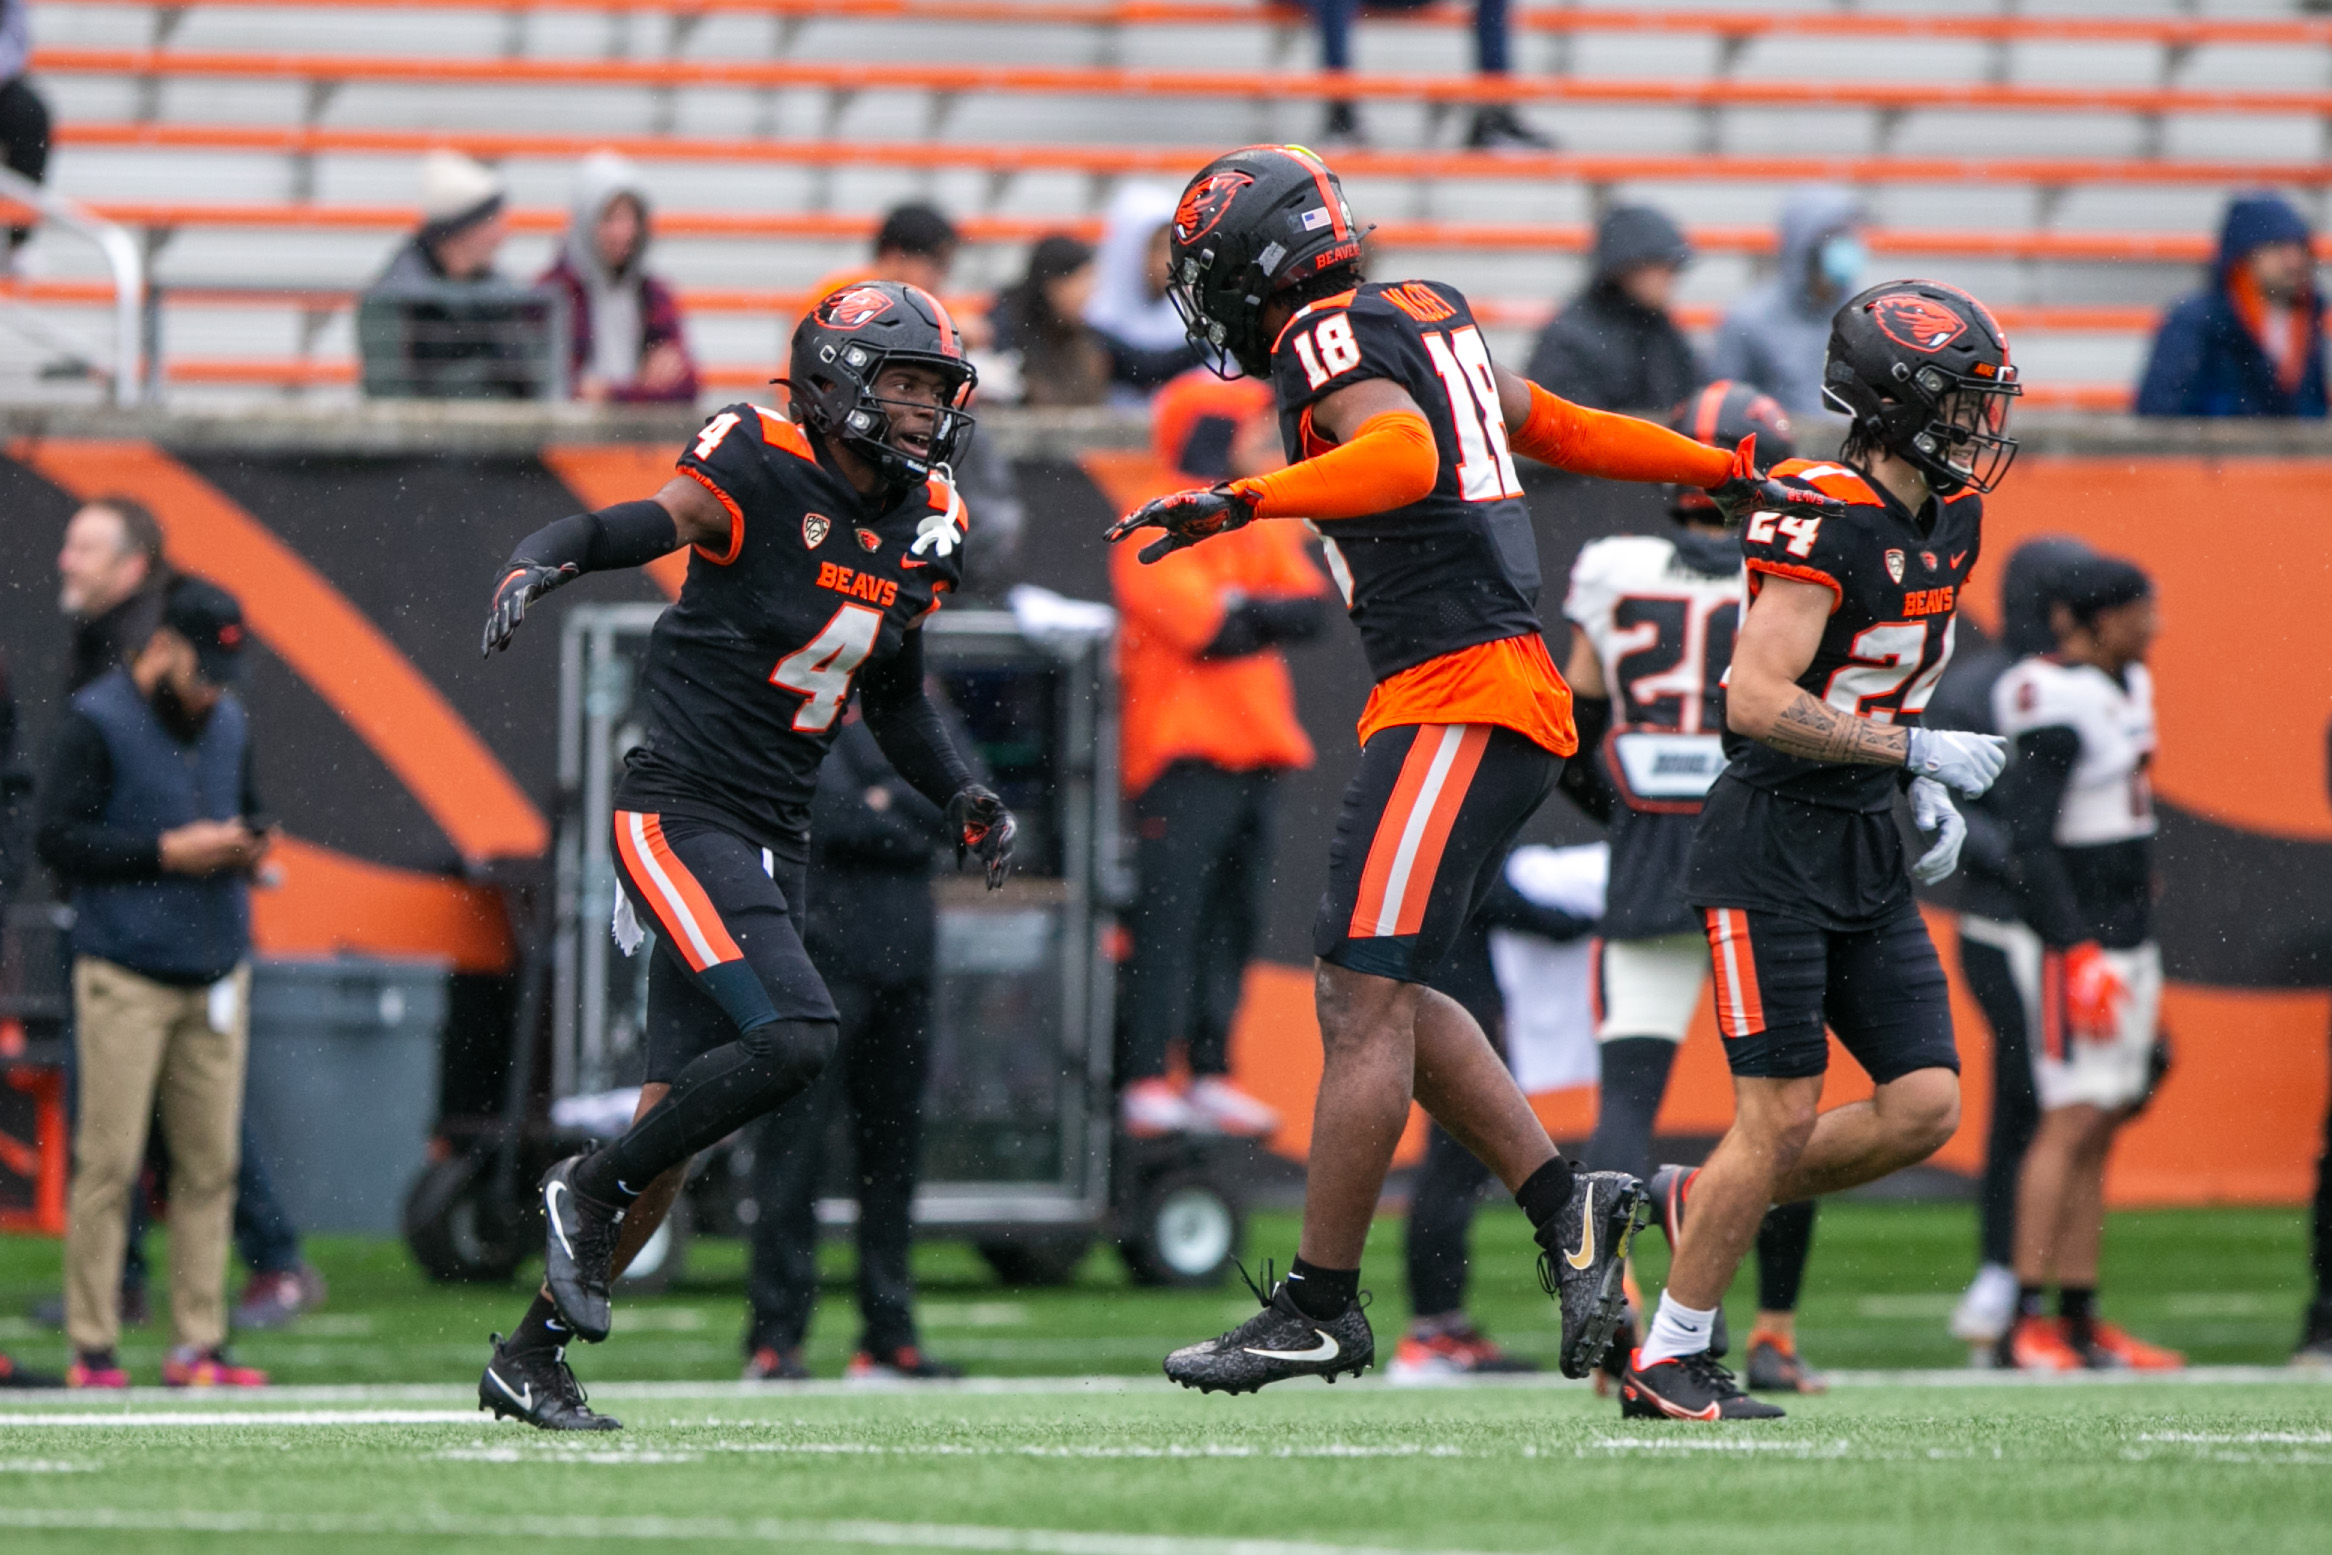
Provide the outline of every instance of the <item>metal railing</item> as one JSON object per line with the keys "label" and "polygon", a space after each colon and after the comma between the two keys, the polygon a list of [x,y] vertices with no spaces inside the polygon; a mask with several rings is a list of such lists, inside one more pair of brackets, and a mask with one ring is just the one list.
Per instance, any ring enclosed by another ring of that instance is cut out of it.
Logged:
{"label": "metal railing", "polygon": [[0,167],[0,200],[37,210],[45,220],[91,241],[102,253],[113,278],[115,335],[110,397],[116,405],[133,405],[142,401],[145,386],[141,360],[144,330],[145,265],[137,244],[125,229],[6,167]]}

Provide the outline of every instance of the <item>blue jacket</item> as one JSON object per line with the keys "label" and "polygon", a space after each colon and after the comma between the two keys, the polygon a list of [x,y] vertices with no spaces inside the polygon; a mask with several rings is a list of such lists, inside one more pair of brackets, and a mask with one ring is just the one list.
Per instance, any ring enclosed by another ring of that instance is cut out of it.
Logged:
{"label": "blue jacket", "polygon": [[249,812],[251,796],[248,727],[243,704],[232,694],[222,698],[191,744],[174,737],[124,669],[117,668],[75,693],[59,731],[40,837],[42,854],[69,884],[75,913],[73,950],[178,986],[199,986],[225,976],[249,951],[248,884],[240,874],[194,877],[161,872],[157,844],[160,834],[197,820],[230,820]]}
{"label": "blue jacket", "polygon": [[2284,391],[2271,361],[2246,326],[2228,287],[2234,268],[2256,248],[2277,241],[2309,241],[2311,235],[2299,214],[2277,195],[2258,195],[2238,199],[2229,206],[2209,287],[2174,304],[2158,332],[2136,397],[2136,413],[2145,416],[2216,417],[2326,417],[2327,407],[2322,301],[2312,293],[2303,304],[2303,324],[2311,347],[2306,368],[2294,392]]}

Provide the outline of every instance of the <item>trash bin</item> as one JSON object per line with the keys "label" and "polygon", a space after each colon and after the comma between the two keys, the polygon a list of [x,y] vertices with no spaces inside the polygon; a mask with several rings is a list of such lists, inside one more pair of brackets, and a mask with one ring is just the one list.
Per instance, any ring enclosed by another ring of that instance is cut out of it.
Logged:
{"label": "trash bin", "polygon": [[423,1163],[438,1091],[439,1040],[448,1005],[448,965],[438,959],[347,958],[258,961],[253,970],[247,1102],[253,1137],[295,1221],[302,1230],[395,1234],[404,1195]]}

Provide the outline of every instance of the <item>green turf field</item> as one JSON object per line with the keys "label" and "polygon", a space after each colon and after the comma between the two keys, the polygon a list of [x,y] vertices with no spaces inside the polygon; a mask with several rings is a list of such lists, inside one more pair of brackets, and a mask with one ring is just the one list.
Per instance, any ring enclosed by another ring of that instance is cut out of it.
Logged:
{"label": "green turf field", "polygon": [[[510,1321],[512,1293],[428,1288],[389,1246],[320,1239],[334,1301],[289,1334],[248,1338],[239,1351],[295,1386],[260,1394],[86,1399],[0,1393],[0,1551],[440,1551],[564,1537],[587,1549],[1022,1549],[1064,1555],[1322,1555],[1359,1550],[1892,1552],[2323,1551],[2332,1525],[2332,1387],[2277,1370],[2204,1381],[2007,1385],[1967,1373],[1941,1321],[1965,1274],[1971,1219],[1960,1207],[1845,1205],[1826,1209],[1805,1316],[1808,1349],[1822,1364],[1863,1370],[1780,1425],[1728,1428],[1627,1422],[1580,1384],[1424,1389],[1296,1383],[1242,1400],[1188,1396],[1153,1379],[1161,1351],[1242,1316],[1244,1296],[1134,1291],[1104,1255],[1063,1291],[1006,1290],[960,1248],[923,1251],[930,1347],[980,1374],[965,1388],[899,1391],[735,1386],[739,1251],[701,1244],[690,1283],[670,1295],[620,1301],[616,1341],[578,1358],[599,1404],[628,1422],[621,1436],[549,1437],[472,1412],[482,1330]],[[2251,1211],[2117,1216],[2109,1238],[2108,1312],[2212,1365],[2274,1366],[2290,1346],[2305,1266],[2297,1213]],[[1501,1210],[1483,1219],[1479,1311],[1522,1349],[1547,1352],[1555,1326],[1530,1277],[1519,1218]],[[0,1242],[0,1343],[30,1360],[55,1360],[58,1340],[17,1315],[56,1279],[53,1243]],[[830,1376],[854,1335],[838,1248],[812,1361]],[[1370,1263],[1381,1345],[1398,1332],[1397,1221]],[[150,1381],[162,1339],[150,1330],[125,1348],[134,1373]],[[1256,1250],[1285,1251],[1293,1222],[1275,1215],[1258,1222]]]}

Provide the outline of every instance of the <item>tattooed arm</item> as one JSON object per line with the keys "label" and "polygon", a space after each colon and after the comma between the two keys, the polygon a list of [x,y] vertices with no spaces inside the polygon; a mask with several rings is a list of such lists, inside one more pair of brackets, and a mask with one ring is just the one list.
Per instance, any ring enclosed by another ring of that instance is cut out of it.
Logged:
{"label": "tattooed arm", "polygon": [[1768,575],[1744,618],[1735,645],[1727,687],[1727,719],[1730,729],[1792,756],[1830,763],[1903,766],[1908,756],[1907,730],[1841,712],[1821,702],[1794,682],[1813,660],[1830,612],[1832,594],[1819,584]]}

